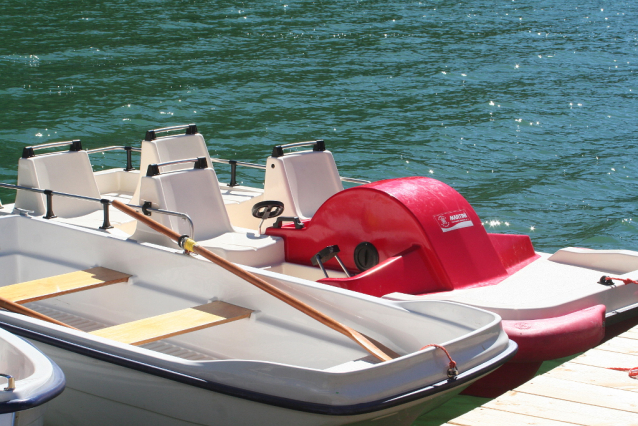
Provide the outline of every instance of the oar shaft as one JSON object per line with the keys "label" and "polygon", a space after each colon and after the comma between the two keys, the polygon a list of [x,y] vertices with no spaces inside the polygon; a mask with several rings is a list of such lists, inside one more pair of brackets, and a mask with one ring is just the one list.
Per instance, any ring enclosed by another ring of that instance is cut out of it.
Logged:
{"label": "oar shaft", "polygon": [[354,340],[381,360],[386,361],[392,359],[361,334],[353,329],[339,322],[327,315],[294,297],[247,271],[222,258],[203,247],[195,245],[192,250],[198,254],[261,289],[266,292],[336,331],[341,333]]}
{"label": "oar shaft", "polygon": [[0,307],[4,308],[12,312],[18,313],[49,322],[76,330],[78,329],[69,325],[54,319],[38,312],[25,307],[9,300],[0,297]]}
{"label": "oar shaft", "polygon": [[[243,279],[318,321],[352,339],[369,352],[380,360],[385,361],[391,360],[393,358],[377,347],[365,337],[355,330],[338,322],[334,319],[299,300],[269,283],[213,253],[207,249],[195,244],[191,250],[196,253]],[[131,216],[158,232],[162,233],[177,242],[182,235],[155,221],[136,211],[130,207],[114,199],[111,204],[119,210]]]}

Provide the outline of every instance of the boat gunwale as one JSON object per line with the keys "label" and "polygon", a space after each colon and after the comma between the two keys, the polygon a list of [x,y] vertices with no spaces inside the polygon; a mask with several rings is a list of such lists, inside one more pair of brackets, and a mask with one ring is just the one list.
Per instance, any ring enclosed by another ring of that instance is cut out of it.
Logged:
{"label": "boat gunwale", "polygon": [[30,339],[81,355],[173,381],[230,396],[279,407],[308,413],[338,416],[346,416],[366,414],[387,409],[428,397],[463,385],[494,370],[512,358],[516,354],[517,346],[511,339],[506,349],[487,361],[462,372],[454,380],[445,380],[374,401],[344,405],[333,405],[309,402],[271,395],[232,386],[197,377],[162,367],[149,364],[119,355],[109,353],[58,337],[52,336],[0,320],[0,326],[19,336]]}

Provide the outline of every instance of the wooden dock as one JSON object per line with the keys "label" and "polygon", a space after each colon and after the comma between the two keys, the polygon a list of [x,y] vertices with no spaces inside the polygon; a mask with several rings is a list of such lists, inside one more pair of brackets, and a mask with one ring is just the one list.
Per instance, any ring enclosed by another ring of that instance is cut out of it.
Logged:
{"label": "wooden dock", "polygon": [[542,375],[538,376],[521,386],[467,413],[449,421],[441,426],[510,426],[514,425],[555,426],[579,425],[594,426],[638,426],[638,380],[630,378],[627,372],[611,370],[610,367],[627,368],[638,367],[638,326],[630,330]]}

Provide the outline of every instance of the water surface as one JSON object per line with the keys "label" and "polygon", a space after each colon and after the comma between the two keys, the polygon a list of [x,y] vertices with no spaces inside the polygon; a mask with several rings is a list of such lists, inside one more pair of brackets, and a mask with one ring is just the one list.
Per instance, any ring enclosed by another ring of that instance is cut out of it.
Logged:
{"label": "water surface", "polygon": [[[551,252],[565,246],[638,250],[638,230],[633,220],[636,204],[636,68],[638,4],[628,1],[415,1],[160,1],[39,1],[36,8],[29,2],[0,0],[0,181],[15,183],[17,159],[25,145],[80,138],[85,148],[139,143],[147,129],[195,122],[207,140],[212,156],[263,163],[275,144],[322,138],[334,153],[342,175],[374,180],[413,175],[430,176],[450,184],[469,200],[490,231],[529,234],[537,250]],[[96,170],[122,165],[123,155],[93,155]],[[240,178],[245,184],[261,185],[263,177],[258,170],[243,170]],[[13,201],[12,191],[0,190],[0,199],[6,203]],[[218,168],[221,179],[229,179],[224,167]]]}

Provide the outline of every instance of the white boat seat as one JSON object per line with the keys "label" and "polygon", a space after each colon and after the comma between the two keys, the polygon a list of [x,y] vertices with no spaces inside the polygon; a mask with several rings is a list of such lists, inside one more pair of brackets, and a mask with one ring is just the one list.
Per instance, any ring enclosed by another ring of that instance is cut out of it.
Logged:
{"label": "white boat seat", "polygon": [[267,161],[264,186],[264,200],[276,200],[284,203],[284,216],[296,216],[302,219],[311,218],[322,204],[330,197],[338,192],[344,189],[331,151],[302,151],[290,153],[277,157],[269,157]]}
{"label": "white boat seat", "polygon": [[[147,172],[148,165],[171,161],[202,157],[206,158],[208,166],[212,168],[212,163],[210,159],[210,155],[203,137],[200,133],[194,134],[184,134],[161,137],[150,141],[146,140],[141,142],[140,170],[140,181],[131,200],[132,204],[138,204],[141,178],[145,176]],[[182,164],[162,166],[162,172],[181,170],[192,168],[192,165]],[[216,182],[216,186],[220,185]]]}
{"label": "white boat seat", "polygon": [[[201,246],[205,247],[232,262],[253,266],[266,266],[284,262],[284,245],[282,239],[265,235],[257,235],[255,231],[232,227],[218,184],[215,171],[211,168],[176,171],[152,176],[142,177],[140,188],[140,203],[151,202],[151,207],[185,213],[193,220],[195,230],[193,238]],[[140,223],[132,239],[173,247],[178,247],[173,241]],[[190,235],[190,227],[184,219],[153,212],[153,219],[181,234]]]}
{"label": "white boat seat", "polygon": [[[73,151],[57,152],[19,159],[18,168],[18,185],[49,190],[99,199],[103,198],[100,193],[95,179],[87,151]],[[59,221],[97,229],[103,224],[103,206],[98,202],[53,195],[53,211]],[[15,207],[33,212],[34,216],[44,215],[46,211],[46,199],[45,195],[18,189],[16,197]],[[135,222],[132,218],[112,208],[109,210],[111,225],[121,229]]]}
{"label": "white boat seat", "polygon": [[[40,155],[29,158],[20,158],[18,164],[18,185],[36,188],[45,189],[100,199],[100,195],[87,151],[66,151]],[[103,209],[100,203],[58,196],[54,196],[53,209],[56,215],[60,217],[73,217],[82,216]],[[44,215],[46,211],[46,200],[44,195],[31,192],[18,190],[16,197],[15,207],[33,211],[35,215]]]}

